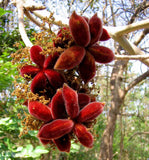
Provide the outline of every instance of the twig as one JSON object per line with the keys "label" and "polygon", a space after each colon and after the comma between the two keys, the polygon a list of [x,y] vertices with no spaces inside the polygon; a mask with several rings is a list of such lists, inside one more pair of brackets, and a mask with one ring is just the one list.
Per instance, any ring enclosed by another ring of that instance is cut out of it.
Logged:
{"label": "twig", "polygon": [[149,78],[149,70],[146,71],[146,72],[139,76],[135,79],[129,84],[128,85],[125,89],[125,91],[124,89],[125,94],[132,88],[142,81],[143,80],[147,78],[148,76]]}
{"label": "twig", "polygon": [[146,134],[144,135],[149,135],[149,132],[137,132],[133,134],[128,140],[129,142],[135,135]]}
{"label": "twig", "polygon": [[29,11],[25,9],[24,12],[27,17],[34,23],[38,26],[44,28],[42,29],[48,30],[49,28],[45,26],[44,26],[36,19],[31,15]]}
{"label": "twig", "polygon": [[139,36],[135,38],[135,40],[134,44],[137,45],[141,42],[141,41],[149,32],[149,28],[147,28],[143,30]]}

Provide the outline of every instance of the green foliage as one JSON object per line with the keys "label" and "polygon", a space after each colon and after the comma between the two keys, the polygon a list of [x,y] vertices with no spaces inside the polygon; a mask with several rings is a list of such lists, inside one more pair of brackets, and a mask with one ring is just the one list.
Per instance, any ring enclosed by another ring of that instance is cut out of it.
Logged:
{"label": "green foliage", "polygon": [[12,13],[12,11],[6,10],[2,8],[0,8],[0,17],[6,14],[7,13]]}

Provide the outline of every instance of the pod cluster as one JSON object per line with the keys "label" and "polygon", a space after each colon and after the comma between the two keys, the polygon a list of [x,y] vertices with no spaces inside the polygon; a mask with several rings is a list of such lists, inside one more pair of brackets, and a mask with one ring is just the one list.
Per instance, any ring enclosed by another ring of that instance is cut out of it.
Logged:
{"label": "pod cluster", "polygon": [[95,76],[96,70],[95,62],[101,63],[105,64],[111,62],[114,58],[114,54],[109,48],[99,45],[98,41],[104,41],[109,39],[110,37],[107,31],[102,27],[102,23],[100,18],[96,14],[89,19],[85,17],[77,15],[74,10],[69,20],[69,27],[65,27],[60,30],[57,35],[56,40],[53,40],[53,47],[60,47],[65,50],[61,53],[56,52],[47,57],[40,53],[44,50],[40,46],[34,45],[30,50],[30,56],[35,65],[26,65],[21,68],[20,72],[23,77],[27,79],[29,77],[32,79],[30,87],[31,92],[35,94],[39,94],[41,96],[45,96],[45,99],[51,98],[50,103],[46,105],[42,103],[37,100],[33,101],[28,101],[27,105],[29,113],[34,117],[39,120],[43,122],[42,126],[40,128],[37,136],[43,145],[54,143],[60,151],[65,152],[69,152],[71,147],[71,140],[76,139],[83,145],[89,148],[93,147],[93,136],[88,128],[88,124],[92,123],[102,112],[104,107],[104,103],[96,102],[88,92],[87,94],[85,90],[78,89],[80,84],[75,81],[75,83],[68,81],[68,77],[64,73],[74,70],[78,73],[78,77],[81,79],[83,84],[86,84]]}

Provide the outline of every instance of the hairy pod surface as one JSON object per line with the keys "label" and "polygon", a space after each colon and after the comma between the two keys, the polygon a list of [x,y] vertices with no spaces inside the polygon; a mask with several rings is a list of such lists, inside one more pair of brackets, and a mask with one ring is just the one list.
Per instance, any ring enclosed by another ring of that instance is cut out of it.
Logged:
{"label": "hairy pod surface", "polygon": [[72,120],[62,119],[59,119],[55,120],[50,123],[43,125],[40,129],[38,133],[38,138],[46,140],[57,139],[65,135],[66,134],[68,134],[73,128],[74,124]]}
{"label": "hairy pod surface", "polygon": [[50,107],[51,106],[52,115],[53,119],[56,119],[67,118],[67,114],[65,108],[65,106],[62,94],[62,90],[60,89],[58,89],[56,93],[53,97],[51,103]]}
{"label": "hairy pod surface", "polygon": [[81,16],[77,15],[75,11],[74,11],[71,16],[69,20],[69,23],[70,31],[74,40],[76,43],[77,44],[81,46],[86,47],[90,42],[90,35],[89,26],[86,20]]}
{"label": "hairy pod surface", "polygon": [[108,48],[103,46],[100,46],[97,44],[90,46],[88,49],[90,53],[94,56],[96,62],[102,63],[106,64],[104,63],[111,63],[109,62],[113,61],[114,57],[114,55],[111,49]]}
{"label": "hairy pod surface", "polygon": [[80,75],[84,82],[86,83],[90,81],[95,75],[96,70],[95,61],[94,57],[88,52],[86,52],[86,54],[82,62],[80,63],[79,68]]}
{"label": "hairy pod surface", "polygon": [[87,131],[87,128],[83,125],[79,123],[78,123],[76,124],[75,124],[74,128],[74,132],[81,144],[85,146],[85,147],[92,148],[93,146],[93,137],[91,133]]}
{"label": "hairy pod surface", "polygon": [[71,142],[69,137],[67,134],[62,137],[57,139],[55,139],[53,140],[59,150],[63,152],[70,152]]}
{"label": "hairy pod surface", "polygon": [[65,106],[67,113],[72,119],[78,116],[79,112],[78,97],[78,95],[76,91],[71,88],[65,83],[64,82],[62,93],[64,99],[65,105]]}
{"label": "hairy pod surface", "polygon": [[87,122],[93,120],[102,113],[104,105],[103,103],[97,102],[92,102],[90,103],[83,108],[80,112],[78,118],[77,116],[77,121],[80,122]]}
{"label": "hairy pod surface", "polygon": [[29,101],[28,107],[29,113],[36,118],[45,122],[51,121],[52,120],[51,109],[49,108],[45,105],[37,101],[31,101],[30,103]]}
{"label": "hairy pod surface", "polygon": [[94,16],[93,15],[89,21],[90,32],[91,36],[91,40],[90,45],[91,45],[97,42],[101,36],[102,34],[102,29],[103,31],[102,27],[102,23],[101,19],[97,16],[97,12]]}
{"label": "hairy pod surface", "polygon": [[43,67],[43,64],[45,60],[45,56],[39,53],[43,50],[42,49],[40,46],[36,45],[35,45],[31,47],[30,52],[30,56],[32,61],[38,65],[38,66]]}

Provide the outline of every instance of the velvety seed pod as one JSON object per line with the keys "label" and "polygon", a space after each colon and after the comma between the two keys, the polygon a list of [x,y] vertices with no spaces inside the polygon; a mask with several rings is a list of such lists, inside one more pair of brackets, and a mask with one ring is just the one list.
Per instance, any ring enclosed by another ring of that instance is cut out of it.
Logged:
{"label": "velvety seed pod", "polygon": [[99,41],[105,41],[110,39],[111,38],[108,32],[104,27],[103,30],[101,37],[100,36]]}
{"label": "velvety seed pod", "polygon": [[67,69],[71,69],[75,67],[80,64],[82,60],[84,57],[85,53],[85,49],[83,47],[79,46],[73,46],[67,49],[61,54],[56,63],[54,67],[54,69],[62,70]]}
{"label": "velvety seed pod", "polygon": [[39,92],[44,90],[46,88],[47,80],[47,79],[44,73],[43,72],[39,72],[34,78],[32,81],[31,86],[31,91],[34,93],[39,93]]}
{"label": "velvety seed pod", "polygon": [[53,97],[50,104],[51,108],[52,114],[53,119],[56,119],[67,118],[67,114],[65,108],[65,106],[62,94],[62,90],[60,89],[58,89],[56,93]]}
{"label": "velvety seed pod", "polygon": [[27,66],[23,66],[20,71],[22,77],[23,76],[24,77],[26,75],[33,77],[32,78],[38,73],[40,69],[34,66],[30,65],[25,65]]}
{"label": "velvety seed pod", "polygon": [[93,137],[91,133],[87,131],[87,129],[84,125],[77,123],[79,124],[75,124],[74,128],[74,132],[81,144],[85,146],[85,147],[92,148],[93,146]]}
{"label": "velvety seed pod", "polygon": [[71,88],[66,84],[63,85],[62,94],[64,99],[66,111],[69,116],[73,119],[73,118],[77,117],[77,116],[79,112],[78,97],[78,95],[76,91]]}
{"label": "velvety seed pod", "polygon": [[88,49],[90,53],[94,56],[96,62],[102,63],[106,64],[104,63],[108,63],[112,61],[113,61],[114,57],[114,55],[112,51],[112,50],[109,49],[109,48],[102,46],[100,46],[97,44],[90,46]]}
{"label": "velvety seed pod", "polygon": [[56,52],[52,55],[48,56],[46,60],[44,62],[44,68],[49,69],[53,69],[54,66],[59,56],[60,55]]}
{"label": "velvety seed pod", "polygon": [[85,16],[81,16],[86,20],[87,24],[89,22],[89,18]]}
{"label": "velvety seed pod", "polygon": [[82,62],[80,63],[79,68],[79,72],[81,77],[85,83],[89,82],[95,75],[96,70],[95,61],[94,57],[88,52],[87,52]]}
{"label": "velvety seed pod", "polygon": [[78,93],[78,100],[80,108],[81,109],[89,103],[90,103],[91,98],[90,100],[90,98],[91,97],[86,94],[82,93]]}
{"label": "velvety seed pod", "polygon": [[56,139],[53,140],[53,141],[56,145],[59,150],[63,152],[70,152],[70,150],[71,144],[70,139],[68,135],[64,135],[63,137]]}
{"label": "velvety seed pod", "polygon": [[56,120],[55,120],[50,123],[48,123],[42,126],[39,131],[37,137],[38,135],[38,138],[45,140],[57,139],[72,131],[74,124],[72,120],[64,119],[58,119]]}
{"label": "velvety seed pod", "polygon": [[75,11],[74,11],[71,16],[69,20],[69,23],[70,31],[74,40],[76,43],[77,44],[81,46],[85,47],[89,44],[90,40],[90,35],[89,26],[85,19],[81,16],[77,15]]}
{"label": "velvety seed pod", "polygon": [[45,61],[45,56],[39,53],[43,50],[42,49],[40,46],[36,45],[35,45],[31,47],[30,52],[30,56],[33,62],[37,64],[38,66],[43,67],[44,59]]}
{"label": "velvety seed pod", "polygon": [[89,21],[89,24],[91,36],[91,40],[90,45],[94,44],[95,43],[99,40],[99,36],[100,38],[102,34],[102,23],[101,19],[97,16],[97,12],[94,16],[93,15]]}
{"label": "velvety seed pod", "polygon": [[28,107],[29,113],[36,118],[45,122],[51,121],[52,119],[51,111],[50,108],[49,108],[45,105],[37,101],[31,101],[30,103],[29,101]]}
{"label": "velvety seed pod", "polygon": [[102,113],[104,105],[104,103],[97,102],[93,102],[91,103],[90,103],[83,108],[80,112],[78,118],[77,116],[77,121],[81,123],[82,122],[87,122],[93,120]]}
{"label": "velvety seed pod", "polygon": [[45,70],[44,72],[47,77],[49,81],[53,88],[54,87],[56,89],[60,87],[62,87],[62,86],[65,81],[64,77],[63,77],[61,73],[60,75],[60,73],[53,70]]}
{"label": "velvety seed pod", "polygon": [[45,145],[49,144],[51,140],[47,140],[41,139],[39,137],[40,142],[44,145]]}

